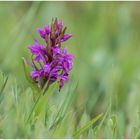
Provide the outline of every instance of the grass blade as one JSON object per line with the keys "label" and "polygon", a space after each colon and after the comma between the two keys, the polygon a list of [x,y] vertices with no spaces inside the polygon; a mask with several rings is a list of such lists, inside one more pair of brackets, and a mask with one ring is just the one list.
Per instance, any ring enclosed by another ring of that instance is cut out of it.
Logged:
{"label": "grass blade", "polygon": [[102,117],[103,113],[100,114],[87,123],[86,125],[81,128],[73,134],[73,137],[77,137],[76,138],[80,136],[82,134],[91,126],[95,123]]}
{"label": "grass blade", "polygon": [[8,75],[4,81],[4,83],[0,91],[0,93],[1,95],[6,85],[8,80]]}
{"label": "grass blade", "polygon": [[[51,129],[57,126],[63,119],[68,109],[68,108],[72,102],[72,99],[77,95],[73,94],[68,94],[68,97],[67,95],[59,110],[57,113],[57,114],[53,122],[53,123],[49,129]],[[78,82],[74,85],[76,85],[72,90],[71,92],[74,93],[74,92],[77,88],[78,86]],[[70,89],[67,91],[70,92]]]}

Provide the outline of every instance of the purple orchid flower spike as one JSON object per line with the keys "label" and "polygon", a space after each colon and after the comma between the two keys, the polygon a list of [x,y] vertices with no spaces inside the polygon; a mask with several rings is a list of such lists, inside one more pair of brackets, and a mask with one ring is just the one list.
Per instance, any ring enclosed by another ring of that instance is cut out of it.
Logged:
{"label": "purple orchid flower spike", "polygon": [[51,30],[50,30],[49,26],[45,26],[44,29],[42,29],[38,28],[37,30],[41,37],[45,39],[45,36],[50,34]]}
{"label": "purple orchid flower spike", "polygon": [[44,87],[46,83],[48,83],[47,87],[48,87],[53,83],[58,81],[59,87],[60,90],[64,85],[67,80],[68,82],[69,72],[71,71],[73,64],[74,55],[72,54],[68,54],[66,48],[62,49],[61,46],[61,44],[71,38],[73,36],[70,34],[65,34],[66,28],[65,26],[64,28],[64,24],[62,21],[58,21],[57,18],[54,20],[53,20],[51,25],[50,26],[46,26],[42,29],[38,28],[37,31],[41,37],[42,38],[43,38],[46,44],[47,45],[42,45],[37,41],[35,41],[33,45],[28,46],[29,49],[32,54],[32,63],[28,63],[32,68],[32,70],[30,74],[31,78],[36,82],[39,87]]}
{"label": "purple orchid flower spike", "polygon": [[61,42],[63,42],[71,38],[73,36],[70,34],[64,34],[63,39],[62,37]]}

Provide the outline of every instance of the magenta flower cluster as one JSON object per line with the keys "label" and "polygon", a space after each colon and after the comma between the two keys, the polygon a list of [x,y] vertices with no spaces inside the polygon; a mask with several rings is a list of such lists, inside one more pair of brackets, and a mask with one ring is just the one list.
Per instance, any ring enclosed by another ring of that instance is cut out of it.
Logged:
{"label": "magenta flower cluster", "polygon": [[63,22],[56,19],[54,20],[53,20],[51,25],[50,26],[46,26],[42,29],[37,29],[38,32],[43,39],[45,41],[46,45],[42,45],[37,41],[35,40],[34,44],[28,46],[32,54],[32,63],[28,63],[33,69],[30,74],[30,75],[34,81],[38,84],[39,87],[44,88],[42,87],[46,84],[44,83],[48,83],[48,86],[57,81],[59,84],[60,90],[64,85],[64,84],[68,79],[69,73],[72,68],[74,56],[72,54],[68,54],[66,48],[61,49],[61,44],[73,36],[71,34],[67,34],[65,33],[66,29],[64,26]]}

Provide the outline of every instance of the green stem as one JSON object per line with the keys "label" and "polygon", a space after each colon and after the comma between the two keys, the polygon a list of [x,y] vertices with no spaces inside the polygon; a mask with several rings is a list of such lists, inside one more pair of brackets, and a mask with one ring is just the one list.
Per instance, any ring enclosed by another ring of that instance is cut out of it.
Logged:
{"label": "green stem", "polygon": [[30,119],[35,108],[42,94],[40,94],[37,99],[33,107],[27,120],[28,123]]}
{"label": "green stem", "polygon": [[43,96],[48,89],[48,82],[46,82],[45,86],[44,84],[43,93],[42,90],[36,101],[33,107],[27,120],[27,124],[28,123],[31,117],[33,112],[34,112],[35,109],[37,104],[39,101],[41,97],[42,94]]}

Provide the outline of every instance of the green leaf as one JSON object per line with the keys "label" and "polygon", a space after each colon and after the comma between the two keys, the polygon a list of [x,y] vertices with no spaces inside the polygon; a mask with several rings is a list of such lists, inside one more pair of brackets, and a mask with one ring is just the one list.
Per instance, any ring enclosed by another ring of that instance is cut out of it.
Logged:
{"label": "green leaf", "polygon": [[36,100],[37,97],[39,92],[40,92],[40,90],[37,86],[36,84],[29,75],[29,72],[27,70],[27,65],[24,58],[22,58],[23,62],[23,66],[26,79],[27,79],[32,89],[33,93],[34,100]]}
{"label": "green leaf", "polygon": [[44,90],[43,89],[41,93],[41,97],[39,101],[40,102],[38,102],[35,110],[37,114],[39,113],[44,105],[47,101],[49,97],[54,91],[57,87],[57,83],[53,83],[52,86],[51,84],[45,94],[43,94]]}
{"label": "green leaf", "polygon": [[43,88],[41,92],[40,92],[38,97],[34,105],[33,106],[32,110],[31,111],[27,120],[28,123],[29,121],[32,116],[33,112],[35,112],[35,115],[38,115],[41,111],[44,106],[44,105],[47,101],[49,96],[53,93],[56,88],[57,84],[56,86],[57,83],[55,83],[51,85],[46,92],[46,94],[44,94],[44,90]]}
{"label": "green leaf", "polygon": [[73,134],[73,137],[77,138],[78,137],[82,134],[87,130],[88,130],[88,128],[92,126],[94,124],[102,117],[103,113],[100,114],[87,123],[86,125],[81,128]]}

